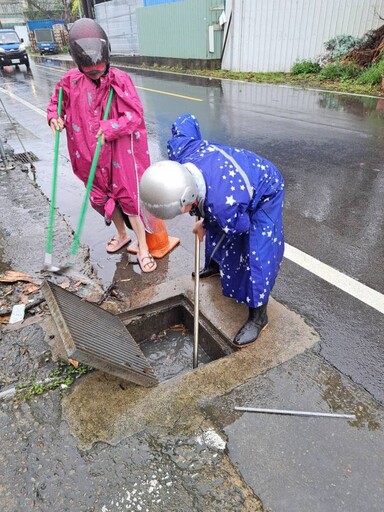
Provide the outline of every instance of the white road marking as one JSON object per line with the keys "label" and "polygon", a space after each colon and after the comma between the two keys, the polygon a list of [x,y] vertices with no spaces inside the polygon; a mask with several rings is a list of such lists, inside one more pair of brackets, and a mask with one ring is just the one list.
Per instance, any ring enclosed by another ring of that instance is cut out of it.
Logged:
{"label": "white road marking", "polygon": [[284,257],[336,287],[382,313],[384,313],[384,295],[337,270],[288,244],[285,244],[285,250]]}
{"label": "white road marking", "polygon": [[40,115],[44,117],[46,117],[46,112],[43,110],[37,107],[31,103],[25,100],[11,92],[1,87],[0,88],[0,92],[6,94],[13,99],[26,106]]}
{"label": "white road marking", "polygon": [[[354,297],[378,311],[384,314],[384,295],[337,270],[288,244],[285,244],[285,250],[284,257],[336,287],[348,294]],[[27,101],[19,97],[13,93],[5,89],[0,87],[0,92],[6,94],[15,100],[23,104],[40,115],[46,118],[46,112]]]}

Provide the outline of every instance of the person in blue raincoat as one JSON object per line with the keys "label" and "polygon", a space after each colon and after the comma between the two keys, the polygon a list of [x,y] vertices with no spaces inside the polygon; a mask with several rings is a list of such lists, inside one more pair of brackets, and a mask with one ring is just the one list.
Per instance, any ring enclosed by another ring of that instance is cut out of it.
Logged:
{"label": "person in blue raincoat", "polygon": [[203,217],[195,223],[193,230],[201,241],[205,238],[205,266],[199,275],[203,278],[220,273],[222,289],[224,295],[248,306],[250,315],[235,337],[232,343],[240,349],[255,341],[268,322],[267,303],[280,268],[284,250],[283,222],[284,180],[276,166],[262,157],[250,151],[202,140],[198,120],[192,114],[183,114],[172,124],[172,137],[168,142],[168,155],[170,160],[155,163],[144,172],[140,185],[140,197],[144,206],[158,218],[168,219],[185,212]]}

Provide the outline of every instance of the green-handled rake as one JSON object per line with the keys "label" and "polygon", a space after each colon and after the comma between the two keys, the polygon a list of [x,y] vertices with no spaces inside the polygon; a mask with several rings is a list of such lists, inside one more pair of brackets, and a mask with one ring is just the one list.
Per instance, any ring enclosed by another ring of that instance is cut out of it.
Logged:
{"label": "green-handled rake", "polygon": [[[55,217],[56,198],[57,180],[58,159],[60,138],[61,131],[57,130],[55,136],[54,158],[51,194],[51,198],[48,229],[44,265],[44,269],[52,272],[56,272],[60,270],[60,268],[52,265],[53,238],[53,234]],[[57,113],[59,119],[61,116],[63,91],[61,87],[59,89],[58,106]]]}
{"label": "green-handled rake", "polygon": [[[55,149],[52,188],[52,195],[49,222],[48,234],[44,268],[52,272],[64,272],[74,266],[75,258],[79,247],[81,234],[83,227],[90,194],[94,178],[102,144],[102,136],[99,136],[92,162],[91,167],[86,186],[86,191],[83,202],[77,227],[71,249],[69,259],[66,265],[62,267],[56,267],[52,265],[53,232],[57,182],[57,167],[59,143],[60,132],[56,132]],[[111,87],[109,94],[103,120],[107,120],[109,115],[110,108],[113,96],[113,90]],[[60,87],[59,91],[58,112],[58,118],[61,115],[62,91]]]}

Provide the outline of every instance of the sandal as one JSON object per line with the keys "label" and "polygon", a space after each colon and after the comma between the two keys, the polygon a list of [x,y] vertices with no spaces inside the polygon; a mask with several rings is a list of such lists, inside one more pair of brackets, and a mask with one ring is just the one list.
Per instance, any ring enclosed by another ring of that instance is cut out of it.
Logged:
{"label": "sandal", "polygon": [[115,235],[107,244],[106,249],[108,253],[114,253],[121,249],[123,247],[129,244],[131,241],[130,237],[128,235],[124,238],[122,239]]}
{"label": "sandal", "polygon": [[148,251],[147,256],[142,257],[141,258],[139,253],[137,253],[137,260],[139,264],[142,271],[142,272],[147,273],[154,271],[157,267],[157,265],[152,255],[151,255]]}

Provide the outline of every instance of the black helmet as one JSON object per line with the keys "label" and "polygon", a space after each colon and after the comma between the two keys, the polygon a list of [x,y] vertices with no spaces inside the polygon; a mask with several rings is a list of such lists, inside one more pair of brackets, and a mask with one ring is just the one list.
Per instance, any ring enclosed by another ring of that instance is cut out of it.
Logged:
{"label": "black helmet", "polygon": [[93,19],[86,18],[82,18],[74,22],[69,32],[69,50],[72,58],[80,70],[100,64],[105,64],[108,69],[110,57],[110,46],[107,35],[100,25],[96,23]]}

